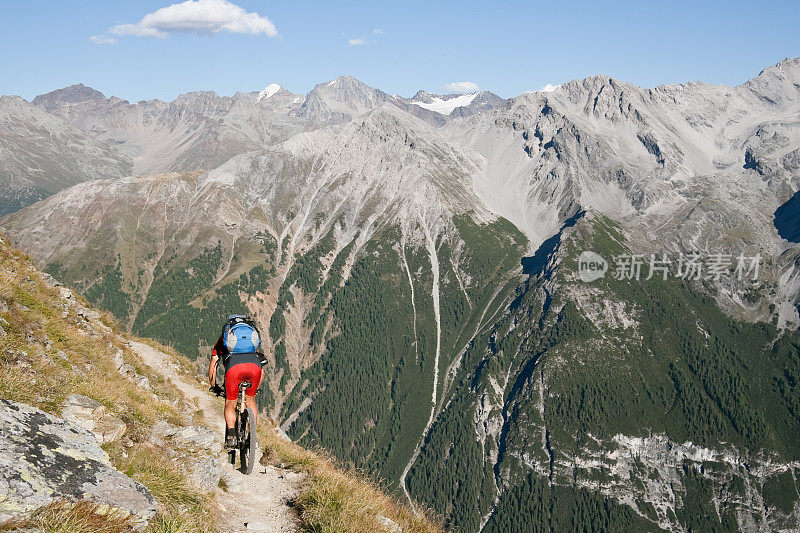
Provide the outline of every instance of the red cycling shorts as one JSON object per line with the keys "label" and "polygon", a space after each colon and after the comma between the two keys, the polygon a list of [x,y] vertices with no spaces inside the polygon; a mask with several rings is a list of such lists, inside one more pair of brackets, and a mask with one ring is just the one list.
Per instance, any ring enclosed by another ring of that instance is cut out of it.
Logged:
{"label": "red cycling shorts", "polygon": [[245,391],[246,396],[254,397],[261,377],[262,369],[258,364],[252,363],[238,363],[229,368],[225,374],[225,378],[226,400],[237,400],[239,384],[243,381],[249,381],[253,384]]}

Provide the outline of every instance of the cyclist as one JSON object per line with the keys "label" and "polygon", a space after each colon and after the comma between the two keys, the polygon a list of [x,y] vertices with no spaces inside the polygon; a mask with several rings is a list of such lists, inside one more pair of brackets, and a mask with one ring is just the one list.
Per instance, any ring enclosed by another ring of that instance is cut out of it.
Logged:
{"label": "cyclist", "polygon": [[221,357],[225,370],[225,401],[224,416],[226,424],[225,444],[228,449],[236,446],[234,427],[236,418],[235,411],[239,384],[243,381],[249,381],[253,384],[245,392],[246,405],[253,409],[254,414],[257,413],[255,394],[263,379],[262,367],[265,362],[264,356],[259,351],[261,343],[259,332],[250,318],[244,315],[230,315],[212,351],[209,369],[209,380],[212,390],[219,391],[216,382],[216,370]]}

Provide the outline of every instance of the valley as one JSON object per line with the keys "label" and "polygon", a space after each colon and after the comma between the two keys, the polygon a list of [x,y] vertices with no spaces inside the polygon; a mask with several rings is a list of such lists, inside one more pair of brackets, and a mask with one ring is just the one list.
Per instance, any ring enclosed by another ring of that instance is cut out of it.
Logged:
{"label": "valley", "polygon": [[[797,241],[797,199],[800,177],[800,59],[786,59],[736,88],[691,82],[646,89],[602,75],[505,100],[485,91],[456,99],[422,92],[411,98],[394,97],[346,76],[319,84],[306,96],[277,87],[228,97],[192,92],[170,102],[127,102],[78,85],[25,101],[0,99],[0,119],[21,111],[54,131],[43,154],[84,154],[73,174],[42,169],[48,183],[18,178],[3,196],[1,230],[47,272],[111,313],[133,334],[158,340],[192,359],[201,371],[227,314],[242,312],[254,316],[266,341],[269,379],[258,395],[259,406],[304,447],[322,446],[342,462],[383,478],[386,490],[438,512],[453,531],[508,531],[517,523],[542,524],[548,530],[737,531],[791,530],[800,527],[800,447],[800,246]],[[763,257],[759,279],[743,281],[728,273],[716,279],[615,279],[613,265],[605,277],[589,282],[579,279],[577,257],[586,249],[604,257],[726,253]],[[0,138],[12,158],[0,158],[0,166],[27,158],[28,148]]]}

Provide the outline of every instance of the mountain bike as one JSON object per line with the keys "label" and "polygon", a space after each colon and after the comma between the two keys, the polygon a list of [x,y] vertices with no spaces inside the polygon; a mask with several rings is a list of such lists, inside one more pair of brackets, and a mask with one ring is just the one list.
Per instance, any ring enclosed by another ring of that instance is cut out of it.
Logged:
{"label": "mountain bike", "polygon": [[255,414],[252,408],[246,407],[245,398],[245,391],[251,387],[252,383],[248,381],[242,381],[239,385],[239,389],[236,406],[236,420],[235,425],[236,447],[229,451],[229,458],[230,464],[235,465],[237,452],[240,458],[240,470],[247,475],[251,474],[255,466],[257,445],[256,424]]}
{"label": "mountain bike", "polygon": [[[252,473],[255,465],[257,445],[256,424],[255,414],[252,408],[246,407],[245,396],[245,391],[253,385],[250,381],[243,381],[239,384],[236,408],[236,417],[234,429],[236,444],[234,448],[228,451],[228,459],[231,465],[235,465],[237,453],[239,455],[240,465],[240,471],[248,475]],[[208,389],[217,395],[224,397],[224,388],[215,386]]]}

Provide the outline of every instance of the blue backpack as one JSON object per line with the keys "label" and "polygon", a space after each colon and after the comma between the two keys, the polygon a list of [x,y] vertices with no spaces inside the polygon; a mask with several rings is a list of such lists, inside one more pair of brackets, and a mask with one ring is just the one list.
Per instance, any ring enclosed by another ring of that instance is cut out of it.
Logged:
{"label": "blue backpack", "polygon": [[241,315],[231,315],[223,330],[223,342],[227,349],[229,354],[257,353],[261,345],[260,335],[254,323],[248,317]]}

